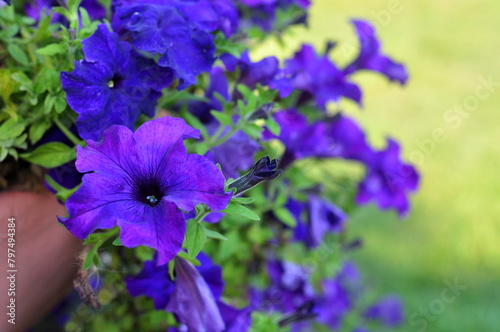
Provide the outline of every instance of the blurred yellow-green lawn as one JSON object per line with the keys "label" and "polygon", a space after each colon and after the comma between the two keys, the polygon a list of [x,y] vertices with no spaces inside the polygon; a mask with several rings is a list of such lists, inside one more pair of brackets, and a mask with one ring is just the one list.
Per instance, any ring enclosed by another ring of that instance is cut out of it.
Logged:
{"label": "blurred yellow-green lawn", "polygon": [[413,211],[407,219],[400,221],[393,212],[383,213],[372,207],[363,208],[352,217],[350,234],[362,236],[365,246],[354,255],[370,285],[382,292],[399,292],[405,300],[406,319],[402,331],[500,331],[500,27],[500,0],[389,0],[347,1],[315,0],[310,15],[310,29],[297,28],[285,39],[286,49],[281,49],[272,40],[254,53],[255,58],[278,53],[282,58],[291,55],[304,41],[323,49],[327,39],[339,42],[331,56],[339,63],[345,63],[356,54],[356,38],[348,19],[361,18],[374,22],[386,53],[406,64],[410,74],[410,80],[404,88],[387,82],[382,76],[362,72],[355,77],[364,89],[364,108],[360,109],[348,102],[340,107],[360,120],[374,144],[382,146],[386,136],[396,137],[402,144],[404,157],[416,164],[423,175],[420,190],[413,200]]}

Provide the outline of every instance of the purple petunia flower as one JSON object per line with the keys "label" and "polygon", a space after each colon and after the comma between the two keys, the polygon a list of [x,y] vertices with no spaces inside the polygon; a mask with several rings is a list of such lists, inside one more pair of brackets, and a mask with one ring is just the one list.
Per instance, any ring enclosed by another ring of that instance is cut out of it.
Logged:
{"label": "purple petunia flower", "polygon": [[[143,270],[136,276],[126,278],[126,285],[129,292],[133,297],[143,295],[151,298],[157,310],[165,310],[174,313],[181,324],[190,331],[227,331],[242,332],[247,331],[250,326],[250,312],[248,308],[236,309],[220,301],[223,288],[222,273],[220,266],[215,265],[207,255],[200,253],[197,257],[201,264],[198,268],[183,259],[175,259],[175,280],[171,280],[166,265],[157,266],[156,261],[145,262]],[[174,327],[171,331],[178,331]]]}
{"label": "purple petunia flower", "polygon": [[167,305],[166,310],[175,314],[179,321],[187,325],[189,331],[224,331],[225,324],[216,302],[216,296],[212,292],[206,281],[199,271],[189,262],[180,258],[175,260],[176,286],[170,300]]}
{"label": "purple petunia flower", "polygon": [[182,0],[176,2],[177,6],[182,14],[188,21],[193,23],[197,28],[207,32],[218,30],[222,31],[225,35],[227,39],[236,32],[238,28],[239,20],[238,13],[233,0]]}
{"label": "purple petunia flower", "polygon": [[346,116],[339,114],[325,121],[319,121],[309,124],[306,117],[293,108],[289,110],[281,111],[274,114],[274,118],[281,128],[287,128],[287,130],[282,130],[278,137],[273,134],[267,129],[264,133],[264,139],[278,138],[285,146],[286,150],[281,165],[282,169],[286,167],[295,160],[311,157],[324,158],[342,158],[364,162],[372,156],[373,151],[366,140],[366,136],[357,123],[352,119]]}
{"label": "purple petunia flower", "polygon": [[69,198],[66,204],[69,214],[69,218],[58,218],[77,238],[84,239],[95,230],[100,228],[105,229],[118,225],[121,230],[120,237],[123,245],[129,248],[144,245],[154,248],[159,252],[158,264],[163,264],[172,259],[181,249],[186,229],[186,223],[181,209],[187,211],[193,210],[197,204],[204,203],[215,211],[222,210],[229,202],[231,195],[224,192],[224,179],[217,167],[205,157],[194,154],[188,154],[183,144],[183,139],[199,137],[199,131],[191,128],[180,118],[165,117],[149,121],[140,126],[134,133],[126,127],[117,125],[111,127],[104,132],[102,141],[96,142],[89,140],[85,148],[78,147],[76,164],[78,171],[85,173],[82,186]]}
{"label": "purple petunia flower", "polygon": [[267,268],[270,280],[270,286],[264,291],[262,303],[267,306],[263,309],[267,311],[277,311],[285,313],[289,313],[294,311],[309,301],[315,298],[314,290],[309,280],[311,273],[307,268],[291,262],[273,261],[268,261]]}
{"label": "purple petunia flower", "polygon": [[173,75],[171,69],[158,67],[153,61],[146,59],[131,50],[129,44],[118,40],[118,36],[107,29],[106,25],[102,24],[93,35],[82,42],[85,60],[75,62],[75,69],[72,73],[62,72],[61,77],[62,86],[67,96],[67,102],[74,111],[79,114],[76,124],[81,137],[85,139],[99,140],[103,131],[114,124],[124,125],[132,129],[140,114],[143,113],[151,117],[154,115],[156,101],[161,95],[159,91],[172,83]]}
{"label": "purple petunia flower", "polygon": [[403,306],[400,297],[393,295],[387,295],[368,308],[364,313],[364,317],[371,320],[379,320],[384,326],[389,327],[395,327],[401,324],[403,321],[404,316],[403,311]]}
{"label": "purple petunia flower", "polygon": [[248,51],[244,51],[241,55],[239,59],[230,54],[225,54],[220,57],[229,72],[235,71],[237,67],[240,69],[240,75],[237,83],[247,85],[250,89],[254,89],[259,82],[262,85],[268,85],[274,77],[278,70],[279,62],[275,56],[267,57],[257,62],[251,62]]}
{"label": "purple petunia flower", "polygon": [[[196,83],[196,77],[201,73],[210,71],[215,60],[215,46],[212,34],[196,27],[196,25],[185,18],[172,1],[151,1],[155,4],[138,4],[134,1],[122,3],[116,7],[112,28],[116,31],[131,31],[132,44],[136,49],[154,54],[160,54],[158,64],[163,67],[171,68],[180,82],[178,88],[180,90]],[[198,8],[196,3],[193,8]]]}
{"label": "purple petunia flower", "polygon": [[361,103],[361,91],[358,86],[352,83],[348,82],[346,75],[330,61],[327,55],[318,56],[312,46],[307,44],[302,46],[301,50],[295,54],[294,58],[287,60],[283,69],[270,86],[278,90],[282,98],[287,97],[294,89],[303,91],[313,97],[319,106],[324,109],[329,101],[338,101],[342,96]]}
{"label": "purple petunia flower", "polygon": [[267,140],[277,138],[285,145],[285,153],[279,166],[284,169],[290,165],[294,160],[312,157],[326,157],[330,156],[334,143],[328,136],[328,126],[326,122],[317,122],[312,124],[308,124],[307,118],[294,109],[282,111],[274,113],[274,118],[281,128],[286,129],[281,131],[279,136],[276,136],[266,129],[263,135],[263,139]]}
{"label": "purple petunia flower", "polygon": [[339,329],[340,326],[344,317],[349,311],[353,309],[359,291],[361,291],[360,286],[360,278],[359,273],[354,263],[348,261],[343,264],[341,269],[333,279],[327,279],[322,282],[323,293],[318,299],[315,311],[318,315],[317,320],[334,330]]}
{"label": "purple petunia flower", "polygon": [[341,158],[361,162],[366,166],[367,172],[365,179],[359,185],[359,189],[356,201],[362,205],[374,200],[381,209],[395,208],[403,217],[409,210],[408,194],[416,190],[419,182],[419,176],[414,167],[401,161],[399,145],[394,140],[389,140],[386,150],[376,151],[368,143],[364,133],[354,120],[339,114],[325,121],[320,121],[309,124],[306,117],[296,110],[292,109],[275,113],[274,116],[281,128],[288,128],[282,131],[278,137],[266,129],[263,138],[267,140],[277,138],[285,145],[285,151],[280,166],[283,170],[290,165],[294,160],[312,157],[319,158]]}
{"label": "purple petunia flower", "polygon": [[397,81],[401,84],[404,84],[408,78],[408,73],[403,65],[395,62],[391,59],[380,52],[380,42],[377,40],[374,27],[370,24],[361,20],[353,20],[352,23],[354,24],[359,39],[360,47],[360,51],[356,59],[355,59],[344,69],[344,73],[347,75],[359,70],[368,70],[378,72],[384,75],[391,81]]}
{"label": "purple petunia flower", "polygon": [[370,159],[366,161],[367,169],[367,173],[365,179],[360,183],[358,194],[356,198],[357,203],[364,204],[374,200],[381,209],[395,208],[401,217],[405,215],[409,212],[409,203],[407,194],[416,190],[419,182],[419,176],[414,167],[408,164],[403,163],[400,159],[400,148],[397,142],[388,138],[388,144],[385,150],[373,153]]}
{"label": "purple petunia flower", "polygon": [[[309,195],[308,208],[309,217],[307,224],[300,220],[302,219],[297,219],[297,226],[294,230],[294,239],[297,240],[302,241],[309,247],[316,247],[322,243],[325,234],[332,232],[335,233],[339,233],[343,230],[343,226],[348,216],[338,207],[324,198],[314,195]],[[292,203],[292,210],[297,211],[294,207],[297,203]]]}

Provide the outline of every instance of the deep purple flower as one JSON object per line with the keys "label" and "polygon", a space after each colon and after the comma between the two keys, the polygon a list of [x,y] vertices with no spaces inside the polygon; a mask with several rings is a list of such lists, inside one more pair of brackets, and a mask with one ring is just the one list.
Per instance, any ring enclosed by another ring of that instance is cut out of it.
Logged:
{"label": "deep purple flower", "polygon": [[400,297],[393,295],[387,295],[368,308],[364,313],[364,317],[371,320],[379,320],[384,326],[389,327],[395,327],[401,324],[404,318],[402,301],[401,301]]}
{"label": "deep purple flower", "polygon": [[267,57],[257,62],[251,62],[248,51],[244,51],[241,55],[239,59],[229,54],[224,54],[221,59],[228,70],[232,72],[238,67],[240,70],[240,75],[238,81],[238,83],[247,85],[250,89],[254,89],[258,82],[262,85],[268,85],[277,73],[279,63],[276,57]]}
{"label": "deep purple flower", "polygon": [[327,279],[322,282],[322,289],[323,291],[318,299],[315,312],[318,314],[317,320],[322,323],[335,330],[339,328],[344,317],[354,306],[357,296],[357,292],[359,292],[360,280],[359,273],[355,265],[351,262],[344,262],[343,266],[334,279]]}
{"label": "deep purple flower", "polygon": [[369,160],[366,161],[367,171],[365,178],[360,184],[358,193],[356,199],[357,203],[364,204],[373,201],[382,209],[395,208],[401,217],[408,213],[409,209],[408,193],[416,190],[419,182],[419,176],[414,167],[401,161],[400,158],[400,148],[397,142],[388,138],[388,143],[385,150],[374,152]]}
{"label": "deep purple flower", "polygon": [[307,268],[291,262],[269,261],[267,265],[267,269],[270,280],[270,286],[266,289],[262,303],[267,307],[262,308],[267,311],[272,310],[287,313],[292,312],[309,301],[315,298],[314,290],[309,281],[311,273]]}
{"label": "deep purple flower", "polygon": [[332,232],[337,234],[343,230],[343,225],[346,220],[347,216],[341,209],[329,201],[319,196],[309,194],[308,209],[309,218],[307,223],[305,223],[299,219],[297,226],[294,230],[294,239],[302,241],[309,247],[316,247],[322,243],[325,234]]}
{"label": "deep purple flower", "polygon": [[[207,155],[214,163],[218,163],[221,165],[223,174],[227,178],[238,178],[240,171],[249,170],[254,162],[254,154],[262,148],[257,142],[241,131],[237,131],[224,143],[211,149]],[[230,130],[228,129],[222,133],[224,134]]]}
{"label": "deep purple flower", "polygon": [[401,84],[404,84],[408,78],[408,74],[405,68],[402,64],[394,62],[393,60],[381,53],[380,44],[375,34],[375,30],[373,26],[365,21],[357,20],[351,21],[354,25],[359,39],[360,47],[359,53],[356,59],[345,68],[344,73],[347,75],[359,70],[369,70],[378,72],[384,75],[391,81],[397,81]]}
{"label": "deep purple flower", "polygon": [[278,138],[285,145],[286,151],[282,161],[283,169],[296,159],[301,159],[310,157],[325,158],[341,158],[363,162],[371,157],[373,149],[369,146],[364,133],[357,123],[352,119],[339,113],[332,118],[323,121],[319,121],[309,124],[306,117],[293,108],[289,110],[281,111],[274,114],[275,121],[283,128],[279,136],[276,136],[267,129],[264,133],[264,139]]}
{"label": "deep purple flower", "polygon": [[106,25],[102,24],[94,34],[82,42],[85,59],[75,62],[75,69],[72,73],[61,72],[61,80],[63,88],[66,93],[68,103],[73,110],[78,113],[77,126],[80,136],[85,139],[97,140],[102,136],[102,131],[114,124],[124,125],[132,129],[140,114],[143,113],[151,117],[154,115],[156,101],[161,95],[159,91],[163,88],[171,84],[173,78],[171,69],[158,67],[152,60],[146,59],[131,51],[129,44],[118,40],[118,36],[107,29]]}
{"label": "deep purple flower", "polygon": [[189,330],[194,331],[212,331],[216,332],[224,330],[225,324],[217,305],[215,297],[207,283],[198,270],[189,262],[183,259],[175,259],[176,287],[167,306],[166,310],[173,313],[177,316],[179,321],[187,325]]}
{"label": "deep purple flower", "polygon": [[66,205],[69,212],[69,218],[58,218],[76,237],[83,239],[98,228],[107,229],[118,225],[121,230],[120,237],[124,246],[129,247],[144,245],[157,249],[159,254],[158,263],[163,264],[174,258],[181,248],[186,228],[183,210],[192,211],[197,204],[204,203],[215,211],[224,209],[231,196],[223,191],[224,180],[222,175],[215,165],[205,157],[187,153],[182,140],[189,138],[198,138],[200,132],[191,128],[182,119],[167,117],[149,121],[140,126],[135,133],[123,126],[114,125],[105,131],[101,142],[88,141],[85,148],[78,147],[76,166],[80,172],[85,173],[82,186],[69,198]]}
{"label": "deep purple flower", "polygon": [[358,103],[361,103],[361,91],[358,86],[352,83],[348,82],[346,75],[339,69],[335,65],[326,55],[318,55],[312,46],[307,44],[302,46],[301,50],[295,54],[294,58],[287,60],[282,71],[271,84],[271,87],[279,90],[281,98],[287,97],[294,90],[300,90],[314,97],[318,105],[322,108],[326,108],[326,104],[330,101],[336,102],[342,97],[346,97]]}
{"label": "deep purple flower", "polygon": [[374,200],[381,209],[395,208],[402,217],[409,211],[408,193],[415,191],[418,185],[419,176],[414,167],[401,161],[399,145],[394,140],[388,140],[388,147],[382,151],[376,151],[368,143],[364,133],[354,120],[339,114],[325,121],[319,121],[309,124],[306,117],[295,110],[291,110],[281,111],[274,114],[275,119],[281,127],[287,130],[281,130],[280,136],[276,136],[267,129],[264,133],[264,140],[278,138],[285,146],[285,150],[280,167],[284,169],[290,165],[294,160],[312,157],[319,158],[341,158],[361,162],[366,166],[367,174],[364,180],[360,183],[358,194],[356,199],[358,203],[364,204]]}
{"label": "deep purple flower", "polygon": [[[174,313],[183,327],[193,331],[222,331],[245,332],[250,326],[250,312],[248,308],[236,309],[220,301],[223,288],[222,273],[220,266],[215,265],[207,255],[200,253],[197,257],[201,264],[198,268],[183,259],[175,259],[175,280],[170,279],[167,265],[158,266],[155,261],[145,262],[143,270],[136,276],[126,278],[127,289],[132,296],[146,295],[152,299],[157,310],[164,310]],[[175,327],[168,331],[179,331]]]}
{"label": "deep purple flower", "polygon": [[281,111],[274,114],[274,118],[282,129],[279,136],[276,136],[268,130],[265,131],[263,137],[265,140],[277,138],[285,145],[285,152],[280,165],[283,169],[289,166],[291,162],[297,159],[301,159],[311,157],[329,157],[334,146],[334,142],[328,135],[329,128],[327,122],[316,122],[309,125],[306,117],[293,108],[289,110]]}
{"label": "deep purple flower", "polygon": [[332,143],[331,149],[329,153],[331,157],[336,157],[363,162],[370,158],[373,152],[372,148],[368,143],[365,133],[355,120],[340,113],[339,113],[329,120],[329,125],[328,136]]}
{"label": "deep purple flower", "polygon": [[180,90],[196,83],[196,77],[201,73],[210,71],[215,59],[215,46],[213,37],[210,33],[199,29],[185,18],[170,1],[156,5],[139,5],[134,3],[117,7],[113,27],[117,32],[125,29],[131,32],[133,38],[132,43],[135,48],[139,50],[161,55],[157,63],[163,67],[171,68],[180,82],[178,88]]}
{"label": "deep purple flower", "polygon": [[178,8],[185,18],[199,29],[208,32],[219,30],[223,32],[227,38],[237,32],[239,22],[238,13],[234,3],[232,0],[181,0],[176,2]]}

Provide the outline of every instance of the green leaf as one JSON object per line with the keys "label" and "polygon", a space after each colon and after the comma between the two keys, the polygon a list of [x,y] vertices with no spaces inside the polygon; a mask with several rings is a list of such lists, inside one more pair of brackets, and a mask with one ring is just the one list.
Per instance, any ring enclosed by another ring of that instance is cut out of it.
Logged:
{"label": "green leaf", "polygon": [[91,234],[86,238],[83,244],[84,245],[92,244],[100,242],[104,242],[109,238],[119,233],[119,227],[115,227],[105,232],[100,232]]}
{"label": "green leaf", "polygon": [[80,188],[81,184],[78,185],[71,189],[68,189],[64,188],[64,189],[59,191],[56,193],[56,197],[64,203],[65,203],[70,196],[76,191]]}
{"label": "green leaf", "polygon": [[168,262],[168,269],[169,275],[171,280],[175,280],[175,274],[174,276],[175,266],[175,260],[173,259]]}
{"label": "green leaf", "polygon": [[22,64],[23,65],[27,66],[29,65],[29,61],[28,57],[23,49],[18,45],[14,43],[9,43],[7,46],[7,50],[14,60]]}
{"label": "green leaf", "polygon": [[289,210],[284,207],[275,207],[273,210],[274,214],[285,224],[290,227],[295,228],[297,223],[295,217],[291,214]]}
{"label": "green leaf", "polygon": [[208,237],[225,241],[227,241],[227,238],[221,234],[215,231],[211,230],[205,228],[205,230],[207,237]]}
{"label": "green leaf", "polygon": [[66,108],[67,104],[66,99],[60,96],[56,96],[54,100],[54,108],[56,112],[56,113],[61,114]]}
{"label": "green leaf", "polygon": [[263,130],[263,128],[255,124],[246,124],[242,129],[244,132],[250,136],[255,139],[259,139],[261,138],[261,134]]}
{"label": "green leaf", "polygon": [[48,93],[44,101],[43,106],[44,110],[44,114],[48,114],[51,112],[56,100],[56,97]]}
{"label": "green leaf", "polygon": [[113,245],[118,246],[123,246],[123,245],[120,238],[118,236],[112,243]]}
{"label": "green leaf", "polygon": [[75,149],[68,146],[59,142],[51,142],[40,146],[31,152],[20,154],[21,158],[30,162],[37,165],[48,168],[54,168],[62,165],[76,158],[76,154]]}
{"label": "green leaf", "polygon": [[66,51],[64,46],[60,44],[54,43],[46,46],[37,50],[36,51],[37,54],[52,56],[52,55],[65,53]]}
{"label": "green leaf", "polygon": [[281,131],[281,129],[279,125],[272,116],[269,116],[267,120],[266,119],[266,124],[267,128],[276,136],[279,136]]}
{"label": "green leaf", "polygon": [[29,131],[29,137],[32,144],[33,144],[40,140],[43,135],[50,127],[50,122],[44,119],[37,122],[36,122],[30,126]]}
{"label": "green leaf", "polygon": [[91,24],[91,20],[87,11],[84,7],[80,7],[79,9],[82,25],[85,27],[90,25]]}
{"label": "green leaf", "polygon": [[194,265],[197,266],[201,266],[201,262],[197,259],[189,256],[186,252],[182,251],[181,251],[176,255],[190,262]]}
{"label": "green leaf", "polygon": [[104,242],[98,242],[91,248],[86,257],[82,266],[83,270],[87,270],[91,265],[94,260],[94,256],[96,255],[98,250],[103,243]]}
{"label": "green leaf", "polygon": [[3,140],[15,138],[19,136],[24,131],[25,127],[25,125],[21,122],[19,122],[15,119],[11,118],[3,123],[0,127],[0,140]]}
{"label": "green leaf", "polygon": [[231,120],[231,116],[222,112],[213,110],[210,113],[222,124],[227,126],[231,126],[234,124],[232,118]]}
{"label": "green leaf", "polygon": [[32,92],[33,90],[33,84],[32,82],[25,73],[21,72],[16,72],[11,75],[12,79],[20,84],[20,89],[21,91],[25,91]]}
{"label": "green leaf", "polygon": [[247,86],[243,84],[238,84],[237,87],[238,91],[243,95],[244,99],[248,100],[255,96],[252,90]]}
{"label": "green leaf", "polygon": [[195,258],[204,246],[207,238],[207,235],[203,226],[199,223],[193,219],[192,219],[187,222],[186,241],[188,253],[190,258]]}
{"label": "green leaf", "polygon": [[231,200],[236,202],[240,204],[250,204],[256,200],[252,197],[233,197]]}
{"label": "green leaf", "polygon": [[249,209],[232,201],[231,201],[227,207],[223,210],[220,212],[242,216],[248,218],[252,220],[260,220],[260,217]]}

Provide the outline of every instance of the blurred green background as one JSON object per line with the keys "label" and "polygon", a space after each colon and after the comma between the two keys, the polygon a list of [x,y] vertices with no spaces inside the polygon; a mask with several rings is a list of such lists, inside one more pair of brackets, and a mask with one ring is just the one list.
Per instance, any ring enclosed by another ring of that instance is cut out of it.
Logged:
{"label": "blurred green background", "polygon": [[[405,302],[406,321],[400,331],[500,331],[500,150],[500,56],[500,2],[496,0],[423,0],[417,1],[405,0],[336,1],[315,0],[311,10],[309,30],[298,28],[285,38],[286,50],[281,49],[272,40],[254,53],[255,60],[265,55],[278,54],[283,58],[291,55],[305,41],[322,50],[327,39],[340,42],[331,55],[339,63],[346,63],[356,54],[357,42],[349,18],[362,18],[371,21],[376,27],[384,51],[396,60],[405,63],[410,73],[410,79],[406,87],[390,84],[382,76],[362,72],[355,77],[364,90],[364,109],[359,109],[351,103],[343,103],[341,107],[361,121],[373,144],[383,146],[388,135],[402,142],[404,158],[416,164],[423,176],[419,193],[414,196],[412,214],[401,222],[393,212],[383,213],[372,207],[361,208],[351,219],[349,234],[363,237],[364,247],[353,255],[368,282],[376,291],[401,294]],[[456,282],[459,288],[449,287]]]}

